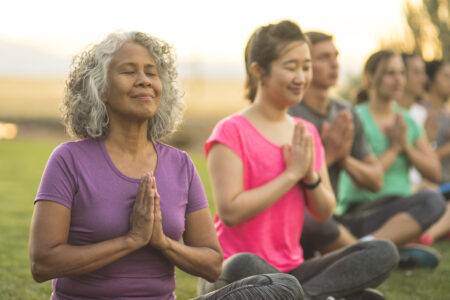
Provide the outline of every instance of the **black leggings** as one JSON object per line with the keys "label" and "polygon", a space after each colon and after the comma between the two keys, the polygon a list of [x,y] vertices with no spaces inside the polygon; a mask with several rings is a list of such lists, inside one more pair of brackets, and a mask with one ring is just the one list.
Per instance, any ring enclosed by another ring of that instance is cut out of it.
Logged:
{"label": "black leggings", "polygon": [[367,203],[355,204],[348,209],[346,213],[336,218],[344,225],[357,237],[362,237],[372,233],[381,227],[391,218],[397,214],[404,212],[409,214],[413,218],[420,224],[422,231],[426,230],[442,216],[445,211],[446,207],[445,201],[441,194],[432,190],[425,190],[407,197],[393,196],[387,196],[379,198],[374,201]]}
{"label": "black leggings", "polygon": [[[375,240],[367,242],[360,242],[351,246],[338,250],[323,256],[307,260],[298,267],[287,273],[294,276],[302,286],[306,299],[325,299],[329,296],[342,297],[354,295],[369,287],[375,287],[382,283],[397,265],[398,261],[398,252],[393,244],[384,240]],[[225,261],[222,274],[216,282],[210,283],[202,279],[200,280],[198,292],[202,294],[218,289],[232,282],[257,274],[281,273],[276,268],[270,265],[257,255],[246,253],[241,253],[233,256]]]}

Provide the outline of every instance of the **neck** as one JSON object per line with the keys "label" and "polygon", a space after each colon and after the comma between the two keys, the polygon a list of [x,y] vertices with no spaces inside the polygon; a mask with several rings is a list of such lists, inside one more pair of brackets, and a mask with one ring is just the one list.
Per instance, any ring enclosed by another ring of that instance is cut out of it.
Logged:
{"label": "neck", "polygon": [[328,110],[329,100],[329,96],[328,89],[321,88],[314,85],[311,85],[307,90],[305,93],[304,100],[303,98],[304,103],[314,111],[320,114],[324,115],[326,114]]}
{"label": "neck", "polygon": [[109,134],[105,140],[105,144],[109,149],[116,150],[120,149],[121,152],[132,156],[136,156],[139,154],[148,153],[149,147],[153,150],[153,145],[149,141],[147,137],[147,132],[148,120],[141,122],[133,122],[117,118],[118,117],[110,117],[110,121]]}
{"label": "neck", "polygon": [[447,99],[446,98],[442,96],[434,90],[430,90],[428,96],[428,100],[432,107],[438,111],[442,111],[444,107],[444,103],[445,103]]}
{"label": "neck", "polygon": [[369,102],[368,104],[371,111],[374,115],[377,115],[385,117],[389,116],[389,115],[394,113],[392,106],[392,100],[386,99],[379,99],[374,91],[369,91]]}
{"label": "neck", "polygon": [[255,114],[256,117],[261,117],[268,121],[275,122],[280,122],[286,120],[287,113],[288,107],[280,104],[276,101],[259,92],[262,89],[258,89],[255,99],[252,105],[247,110],[249,114]]}
{"label": "neck", "polygon": [[409,110],[416,100],[416,96],[408,91],[406,90],[405,89],[403,96],[397,101],[400,106],[404,108]]}

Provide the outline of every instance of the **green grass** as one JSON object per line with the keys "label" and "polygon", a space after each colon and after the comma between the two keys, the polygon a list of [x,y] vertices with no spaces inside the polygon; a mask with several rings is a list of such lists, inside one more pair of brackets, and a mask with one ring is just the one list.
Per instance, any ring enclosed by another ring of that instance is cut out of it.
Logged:
{"label": "green grass", "polygon": [[[52,150],[59,143],[52,141],[33,142],[19,141],[0,141],[0,299],[5,300],[13,299],[36,300],[49,299],[51,291],[50,281],[39,285],[32,280],[29,269],[28,252],[28,239],[29,227],[33,206],[33,200],[46,162]],[[450,299],[450,242],[441,242],[434,247],[442,254],[440,266],[435,270],[415,270],[411,272],[399,271],[394,271],[392,275],[379,289],[384,292],[388,299],[398,300],[431,299]],[[179,299],[184,300],[195,296],[197,278],[177,269],[177,286],[176,293]],[[209,199],[211,199],[211,192],[205,163],[202,154],[191,154],[203,181]],[[215,210],[211,202],[211,211]]]}

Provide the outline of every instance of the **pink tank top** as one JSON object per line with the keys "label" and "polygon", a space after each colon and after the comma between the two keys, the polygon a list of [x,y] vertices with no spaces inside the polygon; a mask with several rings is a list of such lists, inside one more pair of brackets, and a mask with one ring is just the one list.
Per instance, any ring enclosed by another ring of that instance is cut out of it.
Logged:
{"label": "pink tank top", "polygon": [[[261,257],[267,262],[283,272],[289,271],[299,266],[303,261],[303,251],[300,245],[300,239],[303,223],[305,204],[304,193],[301,185],[295,185],[277,201],[258,215],[231,227],[224,225],[216,213],[214,221],[219,240],[224,252],[225,259],[237,253],[246,252],[255,254]],[[244,190],[250,190],[265,184],[280,175],[285,169],[282,147],[274,144],[263,136],[245,116],[234,114],[222,120],[217,124],[205,145],[206,156],[214,143],[220,143],[230,148],[242,161],[244,172]],[[303,122],[313,138],[315,155],[314,169],[318,172],[324,161],[324,150],[318,133],[314,125],[300,118],[295,118],[295,122]]]}

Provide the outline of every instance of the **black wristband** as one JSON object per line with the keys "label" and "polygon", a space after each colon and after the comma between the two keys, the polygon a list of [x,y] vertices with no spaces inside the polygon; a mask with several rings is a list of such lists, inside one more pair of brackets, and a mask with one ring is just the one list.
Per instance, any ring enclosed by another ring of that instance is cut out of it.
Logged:
{"label": "black wristband", "polygon": [[318,179],[315,183],[309,184],[305,183],[302,179],[301,183],[302,185],[305,189],[311,189],[309,190],[315,189],[321,182],[321,178],[319,173],[318,175]]}

